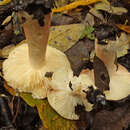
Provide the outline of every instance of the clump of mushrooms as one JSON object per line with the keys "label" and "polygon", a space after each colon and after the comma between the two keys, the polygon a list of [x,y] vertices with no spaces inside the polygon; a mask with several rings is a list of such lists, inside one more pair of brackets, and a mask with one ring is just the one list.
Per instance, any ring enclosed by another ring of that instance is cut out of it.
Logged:
{"label": "clump of mushrooms", "polygon": [[119,47],[115,45],[117,44],[109,45],[110,41],[109,40],[107,45],[104,45],[98,44],[98,40],[96,38],[95,43],[96,56],[102,60],[107,68],[109,74],[110,80],[109,86],[109,90],[104,91],[106,98],[106,99],[111,100],[118,100],[122,99],[126,97],[130,94],[130,74],[127,70],[126,68],[119,64],[116,65],[115,62],[117,49],[119,49]]}
{"label": "clump of mushrooms", "polygon": [[3,72],[4,78],[7,82],[8,85],[17,90],[20,92],[27,92],[32,93],[33,97],[36,98],[45,98],[46,96],[48,85],[46,75],[47,71],[53,73],[57,70],[63,67],[67,70],[71,69],[70,68],[70,65],[68,60],[64,53],[60,52],[60,51],[47,45],[49,35],[50,21],[51,17],[51,13],[45,15],[44,20],[44,25],[42,26],[41,27],[36,19],[32,19],[32,16],[25,12],[19,12],[20,19],[21,18],[25,18],[26,20],[23,25],[24,30],[26,38],[26,43],[19,45],[13,50],[11,52],[9,55],[8,59],[4,61],[3,66]]}

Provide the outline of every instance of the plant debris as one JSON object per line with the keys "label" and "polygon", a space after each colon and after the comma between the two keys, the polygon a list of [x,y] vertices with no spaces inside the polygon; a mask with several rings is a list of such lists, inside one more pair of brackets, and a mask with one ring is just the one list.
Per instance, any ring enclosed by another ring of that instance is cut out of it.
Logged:
{"label": "plant debris", "polygon": [[93,50],[94,46],[94,45],[93,41],[89,40],[86,36],[85,38],[79,41],[69,49],[66,51],[65,52],[65,53],[67,56],[71,64],[72,70],[74,71],[74,75],[79,75],[79,74],[83,68],[85,68],[89,67],[91,70],[92,66],[92,65],[90,61],[89,60],[89,55],[92,50]]}
{"label": "plant debris", "polygon": [[110,78],[106,67],[104,63],[96,56],[94,58],[94,71],[95,85],[99,88],[101,92],[104,92],[104,90],[109,90],[109,86]]}

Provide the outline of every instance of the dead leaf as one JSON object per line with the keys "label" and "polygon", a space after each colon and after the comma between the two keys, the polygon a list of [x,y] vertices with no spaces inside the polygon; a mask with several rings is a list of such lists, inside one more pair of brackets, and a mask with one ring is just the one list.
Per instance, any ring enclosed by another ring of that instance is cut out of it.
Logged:
{"label": "dead leaf", "polygon": [[37,110],[38,108],[39,115],[44,125],[44,127],[48,129],[49,130],[59,130],[57,129],[62,130],[62,129],[65,130],[70,130],[68,129],[72,130],[76,130],[75,121],[68,120],[63,118],[54,111],[50,106],[47,101],[48,100],[44,100],[44,104],[40,105],[37,105]]}
{"label": "dead leaf", "polygon": [[1,25],[4,25],[10,22],[12,17],[13,16],[8,16],[2,23]]}
{"label": "dead leaf", "polygon": [[29,105],[32,107],[35,107],[36,105],[40,105],[44,104],[44,100],[36,99],[33,98],[31,94],[27,93],[20,93],[20,97]]}
{"label": "dead leaf", "polygon": [[16,96],[17,95],[14,89],[8,86],[6,82],[4,82],[4,87],[12,96]]}
{"label": "dead leaf", "polygon": [[53,26],[66,25],[77,23],[79,23],[79,21],[74,19],[72,16],[61,14],[54,14],[52,15],[51,24]]}
{"label": "dead leaf", "polygon": [[103,3],[98,3],[94,5],[94,8],[97,10],[102,10],[112,14],[121,15],[124,13],[127,13],[127,9],[126,9],[122,7],[116,7],[106,4],[102,2]]}
{"label": "dead leaf", "polygon": [[128,33],[130,33],[130,26],[120,24],[116,24],[117,27],[122,30]]}
{"label": "dead leaf", "polygon": [[72,69],[75,75],[79,75],[79,74],[84,66],[86,65],[89,60],[89,54],[92,50],[94,47],[94,42],[86,38],[86,39],[78,41],[78,42],[66,51],[65,52],[65,53],[67,56],[70,62],[71,66]]}
{"label": "dead leaf", "polygon": [[106,3],[107,4],[108,4],[110,3],[106,0],[78,0],[80,1],[75,1],[69,4],[62,7],[56,9],[52,9],[52,11],[53,13],[66,11],[74,9],[78,7],[79,6],[85,6],[96,3],[97,2],[102,1]]}
{"label": "dead leaf", "polygon": [[11,2],[13,0],[4,0],[0,1],[0,6],[5,5]]}
{"label": "dead leaf", "polygon": [[84,25],[82,24],[71,24],[69,25],[53,26],[51,28],[51,32],[49,37],[49,41],[48,44],[58,49],[59,50],[63,51],[63,52],[67,50],[68,49],[78,41],[80,37],[81,32],[84,30]]}
{"label": "dead leaf", "polygon": [[96,87],[99,88],[100,91],[103,92],[105,91],[103,90],[109,90],[109,86],[110,78],[106,67],[104,63],[96,56],[94,58],[94,78]]}

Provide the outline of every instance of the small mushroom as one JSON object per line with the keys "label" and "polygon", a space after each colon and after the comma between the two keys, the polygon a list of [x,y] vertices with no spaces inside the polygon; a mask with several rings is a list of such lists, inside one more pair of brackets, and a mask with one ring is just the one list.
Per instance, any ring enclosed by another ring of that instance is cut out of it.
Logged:
{"label": "small mushroom", "polygon": [[45,15],[44,20],[44,26],[40,26],[37,20],[32,18],[28,13],[24,12],[19,12],[18,14],[20,18],[25,18],[26,20],[23,25],[24,30],[26,38],[26,43],[17,46],[9,55],[8,59],[4,61],[3,65],[3,69],[4,79],[7,81],[8,85],[21,92],[27,92],[32,93],[33,97],[36,98],[45,98],[48,87],[48,82],[47,84],[48,79],[45,77],[46,73],[51,72],[55,73],[54,72],[59,69],[63,67],[66,69],[70,69],[70,65],[68,60],[64,53],[63,53],[58,50],[47,45],[49,34],[50,25],[51,13]]}
{"label": "small mushroom", "polygon": [[111,100],[118,100],[122,99],[126,97],[130,94],[130,74],[123,66],[119,64],[115,65],[116,53],[116,51],[119,47],[115,45],[111,46],[109,44],[109,40],[107,45],[103,45],[99,44],[97,38],[95,41],[96,56],[102,60],[107,68],[109,74],[110,80],[109,86],[109,90],[108,90],[104,92],[106,96],[106,99]]}

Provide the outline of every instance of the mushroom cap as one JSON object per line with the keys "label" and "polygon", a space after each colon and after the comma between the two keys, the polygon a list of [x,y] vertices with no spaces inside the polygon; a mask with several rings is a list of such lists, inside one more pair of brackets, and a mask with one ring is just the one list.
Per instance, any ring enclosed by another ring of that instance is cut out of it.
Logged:
{"label": "mushroom cap", "polygon": [[123,66],[118,64],[118,70],[116,70],[116,66],[115,65],[114,70],[110,78],[110,82],[109,87],[110,85],[110,89],[111,90],[107,91],[104,92],[106,96],[106,99],[111,100],[120,100],[128,96],[129,94],[130,96],[130,74]]}
{"label": "mushroom cap", "polygon": [[86,93],[82,91],[86,91],[90,88],[88,87],[94,85],[93,81],[89,76],[91,75],[88,75],[89,71],[84,73],[82,73],[78,76],[80,77],[73,76],[73,74],[72,70],[65,71],[67,70],[63,69],[60,69],[62,70],[59,70],[53,74],[50,86],[54,86],[48,90],[47,96],[49,103],[55,111],[61,115],[63,117],[67,119],[75,120],[79,119],[79,116],[75,114],[75,107],[78,105],[85,105],[87,111],[93,110],[92,109],[92,104],[90,104],[86,98]]}
{"label": "mushroom cap", "polygon": [[89,103],[88,99],[87,98],[86,92],[89,91],[89,87],[93,87],[96,91],[97,88],[94,83],[94,75],[93,70],[85,69],[87,70],[82,70],[82,71],[79,76],[80,77],[76,77],[71,80],[72,84],[72,89],[73,87],[74,92],[82,96],[81,97],[84,107],[85,105],[85,110],[87,111],[91,111],[93,106],[93,104]]}
{"label": "mushroom cap", "polygon": [[28,92],[33,94],[31,95],[35,98],[45,98],[46,96],[48,86],[47,79],[45,76],[46,72],[53,72],[53,73],[57,70],[63,67],[66,69],[70,68],[70,65],[64,53],[63,53],[56,49],[49,46],[47,48],[46,57],[45,62],[43,67],[39,69],[35,69],[31,66],[29,58],[28,47],[28,45],[27,44],[24,44],[20,45],[10,52],[8,59],[4,61],[3,66],[3,70],[4,78],[7,82],[9,86],[13,87],[14,89],[18,89],[18,91],[23,92]]}
{"label": "mushroom cap", "polygon": [[80,119],[79,118],[79,116],[75,114],[75,108],[78,104],[82,105],[82,101],[80,97],[81,96],[74,93],[70,85],[70,81],[73,75],[71,74],[73,74],[71,70],[66,71],[65,69],[60,69],[62,70],[59,70],[55,73],[53,74],[51,84],[50,86],[54,86],[51,88],[49,88],[47,95],[48,101],[52,108],[63,117],[67,119],[74,120]]}

